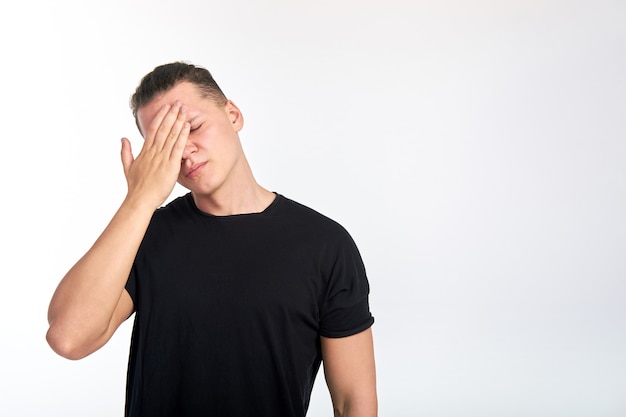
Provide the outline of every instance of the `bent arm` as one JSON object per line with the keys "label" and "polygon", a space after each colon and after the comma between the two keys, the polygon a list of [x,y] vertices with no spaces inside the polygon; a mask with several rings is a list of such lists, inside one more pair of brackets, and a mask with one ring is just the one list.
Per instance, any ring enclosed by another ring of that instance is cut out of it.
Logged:
{"label": "bent arm", "polygon": [[48,342],[54,351],[67,358],[78,359],[85,357],[105,344],[119,326],[133,312],[133,302],[125,287],[133,262],[155,209],[166,199],[174,187],[180,168],[182,155],[189,133],[189,124],[186,120],[186,109],[178,103],[162,106],[148,127],[142,150],[135,160],[128,139],[123,138],[121,156],[128,187],[127,197],[103,232],[86,254],[74,265],[61,281],[52,298],[48,313],[49,329],[46,336]]}
{"label": "bent arm", "polygon": [[372,332],[370,328],[362,332],[345,338],[321,338],[321,344],[325,376],[333,404],[335,417],[377,417],[377,410],[376,375]]}
{"label": "bent arm", "polygon": [[48,313],[49,328],[46,338],[53,350],[62,356],[71,359],[80,359],[97,350],[107,342],[118,327],[133,312],[133,302],[125,287],[135,256],[149,223],[153,210],[125,200],[107,227],[86,254],[72,267],[59,284],[51,300]]}

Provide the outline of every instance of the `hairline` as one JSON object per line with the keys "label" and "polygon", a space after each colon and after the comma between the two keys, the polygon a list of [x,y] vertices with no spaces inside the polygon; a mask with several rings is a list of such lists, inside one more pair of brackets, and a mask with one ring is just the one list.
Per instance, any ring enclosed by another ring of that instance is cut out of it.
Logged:
{"label": "hairline", "polygon": [[222,94],[217,93],[211,90],[207,87],[197,82],[185,79],[181,79],[175,83],[169,88],[154,94],[151,99],[133,109],[133,117],[134,117],[136,126],[143,137],[144,135],[140,127],[138,115],[140,110],[169,92],[178,86],[185,83],[192,85],[199,96],[203,99],[207,99],[215,104],[219,106],[225,106],[230,100]]}

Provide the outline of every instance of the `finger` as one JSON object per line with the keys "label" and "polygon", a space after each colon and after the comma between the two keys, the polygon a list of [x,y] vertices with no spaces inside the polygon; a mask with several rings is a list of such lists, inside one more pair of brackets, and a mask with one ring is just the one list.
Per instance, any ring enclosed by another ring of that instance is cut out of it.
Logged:
{"label": "finger", "polygon": [[190,130],[190,122],[184,122],[182,127],[176,139],[173,144],[170,154],[170,159],[174,161],[179,162],[182,160],[182,156],[189,136]]}
{"label": "finger", "polygon": [[[157,130],[154,140],[154,147],[159,151],[163,150],[167,142],[175,141],[177,137],[183,122],[177,123],[181,116],[181,112],[182,106],[179,102],[175,102],[163,118]],[[182,113],[184,113],[183,109]]]}
{"label": "finger", "polygon": [[173,148],[176,144],[182,132],[184,127],[187,122],[187,109],[183,106],[181,106],[175,121],[174,122],[171,127],[165,142],[163,146],[163,151],[171,153]]}
{"label": "finger", "polygon": [[130,142],[126,137],[121,139],[122,144],[121,149],[121,157],[123,168],[126,175],[131,166],[134,161],[134,158],[132,152],[132,148]]}
{"label": "finger", "polygon": [[145,135],[145,139],[143,148],[149,148],[153,145],[159,129],[165,117],[171,109],[171,104],[166,104],[159,110],[149,125]]}

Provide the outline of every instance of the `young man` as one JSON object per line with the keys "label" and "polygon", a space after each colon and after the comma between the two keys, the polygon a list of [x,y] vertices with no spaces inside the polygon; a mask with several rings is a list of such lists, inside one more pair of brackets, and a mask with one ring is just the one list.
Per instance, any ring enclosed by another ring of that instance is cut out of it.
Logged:
{"label": "young man", "polygon": [[[139,129],[146,141],[135,159],[128,139],[122,139],[121,157],[129,191],[116,214],[88,252],[73,266],[60,283],[50,303],[48,341],[53,350],[66,358],[80,359],[103,347],[123,321],[135,313],[127,382],[126,415],[130,417],[237,416],[305,416],[317,370],[322,362],[336,416],[377,416],[375,370],[371,326],[373,321],[368,304],[369,287],[362,261],[353,240],[340,225],[310,209],[260,186],[255,180],[237,135],[243,126],[243,116],[235,104],[227,99],[206,69],[184,63],[173,63],[159,66],[143,78],[130,103]],[[177,181],[191,191],[161,208]]]}

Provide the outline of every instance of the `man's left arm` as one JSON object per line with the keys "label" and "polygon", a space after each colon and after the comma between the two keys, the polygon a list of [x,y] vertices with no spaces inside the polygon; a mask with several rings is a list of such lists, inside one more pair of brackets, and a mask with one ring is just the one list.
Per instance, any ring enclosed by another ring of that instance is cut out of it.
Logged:
{"label": "man's left arm", "polygon": [[351,336],[339,338],[333,338],[321,337],[321,345],[325,376],[333,404],[335,417],[377,417],[377,406],[376,377],[372,331],[371,327],[366,330]]}

